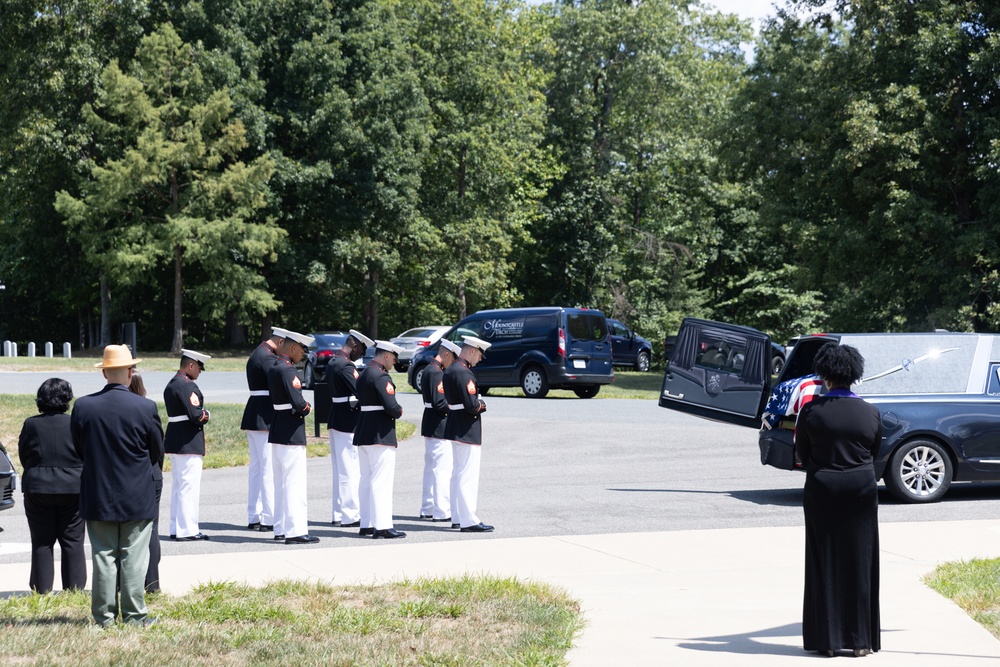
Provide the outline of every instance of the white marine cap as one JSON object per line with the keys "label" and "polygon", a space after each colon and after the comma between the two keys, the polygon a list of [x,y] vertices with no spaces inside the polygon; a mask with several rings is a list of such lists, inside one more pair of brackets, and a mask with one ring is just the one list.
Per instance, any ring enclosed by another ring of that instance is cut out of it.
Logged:
{"label": "white marine cap", "polygon": [[375,341],[374,341],[360,332],[354,329],[349,329],[349,335],[354,338],[361,343],[367,348],[373,347],[375,345]]}
{"label": "white marine cap", "polygon": [[463,336],[464,345],[475,348],[477,348],[484,352],[490,348],[492,344],[474,336]]}
{"label": "white marine cap", "polygon": [[204,368],[204,363],[209,360],[212,356],[187,349],[181,349],[182,357],[191,359],[197,362],[203,371]]}
{"label": "white marine cap", "polygon": [[441,346],[449,351],[457,357],[460,354],[461,350],[460,346],[449,340],[445,339],[441,339]]}
{"label": "white marine cap", "polygon": [[278,337],[283,338],[287,337],[288,330],[282,328],[276,327],[272,327],[272,337]]}
{"label": "white marine cap", "polygon": [[293,340],[305,347],[311,346],[314,342],[316,338],[296,332],[285,330],[281,330],[285,333],[284,338]]}
{"label": "white marine cap", "polygon": [[403,348],[392,343],[388,341],[380,340],[376,340],[374,343],[378,351],[387,351],[395,353],[398,356],[403,350]]}

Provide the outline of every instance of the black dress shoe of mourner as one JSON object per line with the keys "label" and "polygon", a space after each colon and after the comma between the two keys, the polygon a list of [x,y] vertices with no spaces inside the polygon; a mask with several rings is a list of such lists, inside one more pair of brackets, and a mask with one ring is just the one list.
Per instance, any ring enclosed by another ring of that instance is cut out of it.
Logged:
{"label": "black dress shoe of mourner", "polygon": [[349,528],[360,527],[360,521],[354,521],[356,522],[346,523],[342,523],[341,522],[340,527],[345,528]]}
{"label": "black dress shoe of mourner", "polygon": [[447,517],[445,518],[439,518],[441,519],[436,518],[432,518],[432,522],[450,522],[452,521],[451,517]]}
{"label": "black dress shoe of mourner", "polygon": [[211,538],[203,533],[199,533],[191,536],[181,537],[175,537],[176,541],[190,541],[207,540]]}
{"label": "black dress shoe of mourner", "polygon": [[291,544],[310,544],[319,542],[319,538],[308,534],[284,539],[284,544],[288,545]]}
{"label": "black dress shoe of mourner", "polygon": [[361,528],[359,531],[359,535],[364,536],[369,536],[374,535],[375,531],[374,527],[370,527],[368,528]]}
{"label": "black dress shoe of mourner", "polygon": [[273,539],[277,541],[278,540],[283,540],[285,539],[285,535],[283,534],[277,534],[273,536]]}
{"label": "black dress shoe of mourner", "polygon": [[375,530],[373,537],[375,539],[389,539],[402,538],[406,537],[406,533],[404,532],[393,529],[386,529],[382,530]]}
{"label": "black dress shoe of mourner", "polygon": [[472,526],[462,527],[459,532],[491,532],[494,530],[494,526],[485,524],[481,522]]}

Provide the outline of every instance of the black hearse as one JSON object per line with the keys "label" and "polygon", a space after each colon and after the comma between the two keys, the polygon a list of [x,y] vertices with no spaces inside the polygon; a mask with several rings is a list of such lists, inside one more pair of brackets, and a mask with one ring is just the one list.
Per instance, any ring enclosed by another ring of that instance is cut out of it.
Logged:
{"label": "black hearse", "polygon": [[1000,481],[1000,335],[967,333],[821,334],[799,337],[780,375],[772,381],[769,370],[771,341],[766,334],[751,328],[689,317],[683,321],[664,376],[659,406],[711,419],[759,429],[761,463],[784,469],[797,469],[792,450],[793,416],[770,429],[761,428],[761,416],[774,386],[813,373],[813,359],[821,346],[832,341],[855,346],[865,358],[865,377],[852,390],[880,409],[883,425],[883,442],[875,463],[876,477],[883,479],[892,495],[908,503],[937,502],[953,481]]}

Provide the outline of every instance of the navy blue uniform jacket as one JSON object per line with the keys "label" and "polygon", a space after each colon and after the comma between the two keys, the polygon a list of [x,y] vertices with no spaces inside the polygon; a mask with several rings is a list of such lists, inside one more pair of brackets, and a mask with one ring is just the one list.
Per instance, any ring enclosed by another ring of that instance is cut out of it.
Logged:
{"label": "navy blue uniform jacket", "polygon": [[424,408],[421,425],[421,435],[430,438],[444,439],[445,424],[449,410],[443,387],[443,375],[444,369],[436,359],[430,361],[424,368],[421,378],[421,393],[423,398]]}
{"label": "navy blue uniform jacket", "polygon": [[246,368],[247,383],[251,394],[246,404],[240,427],[242,430],[259,431],[268,431],[273,417],[273,410],[271,400],[268,394],[268,371],[278,359],[275,351],[266,340],[256,348],[247,361]]}
{"label": "navy blue uniform jacket", "polygon": [[357,382],[359,375],[357,368],[350,360],[347,354],[340,350],[336,350],[328,363],[325,377],[330,389],[332,404],[328,419],[328,428],[347,433],[352,433],[356,428],[359,412],[350,407],[350,397],[357,397]]}
{"label": "navy blue uniform jacket", "polygon": [[203,408],[204,402],[203,396],[195,382],[182,372],[178,372],[167,384],[163,396],[168,418],[165,441],[165,452],[171,454],[187,454],[204,456],[206,451],[203,427],[209,420],[209,413]]}
{"label": "navy blue uniform jacket", "polygon": [[304,399],[299,378],[295,368],[288,357],[284,355],[278,355],[276,363],[270,368],[268,376],[269,395],[274,407],[274,413],[267,442],[284,445],[306,445],[305,417],[311,410],[309,403]]}
{"label": "navy blue uniform jacket", "polygon": [[130,392],[125,385],[108,383],[100,392],[79,398],[76,402],[71,417],[71,430],[74,446],[83,463],[80,494],[80,515],[83,519],[110,522],[152,520],[157,512],[154,481],[154,468],[163,455],[163,433],[156,405],[153,401]]}
{"label": "navy blue uniform jacket", "polygon": [[402,416],[402,408],[395,399],[395,387],[386,369],[374,360],[360,375],[357,386],[361,412],[353,441],[356,446],[383,445],[396,447],[397,443],[395,427],[395,420]]}
{"label": "navy blue uniform jacket", "polygon": [[445,438],[451,440],[467,444],[482,445],[482,428],[480,415],[485,409],[485,403],[479,398],[477,382],[469,364],[463,359],[459,358],[444,371],[443,386],[449,409],[449,413],[445,427]]}
{"label": "navy blue uniform jacket", "polygon": [[34,494],[79,494],[81,473],[83,464],[73,444],[70,427],[70,415],[63,413],[44,413],[27,418],[22,426],[18,446],[19,459],[23,468],[22,492]]}

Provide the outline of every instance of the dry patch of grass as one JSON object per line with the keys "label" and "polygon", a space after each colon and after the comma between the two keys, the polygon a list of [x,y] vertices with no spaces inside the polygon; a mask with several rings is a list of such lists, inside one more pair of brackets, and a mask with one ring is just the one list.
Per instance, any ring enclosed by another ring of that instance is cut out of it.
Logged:
{"label": "dry patch of grass", "polygon": [[956,603],[975,620],[985,627],[996,637],[1000,639],[1000,558],[993,558],[941,564],[925,581],[932,588]]}
{"label": "dry patch of grass", "polygon": [[[204,464],[205,469],[249,465],[249,453],[245,434],[240,428],[244,406],[236,404],[213,404],[209,406],[213,416],[206,430],[206,453]],[[20,473],[21,469],[17,454],[17,444],[22,425],[25,419],[37,413],[33,395],[0,395],[0,443],[4,444]],[[325,437],[317,438],[309,437],[307,447],[308,457],[329,456],[329,444]],[[401,441],[413,435],[417,427],[408,422],[398,421],[397,426],[397,438]],[[158,403],[162,424],[166,427],[167,417],[163,403]],[[307,426],[307,432],[312,434],[312,421],[310,417]],[[165,470],[170,470],[169,459],[165,463]]]}
{"label": "dry patch of grass", "polygon": [[450,579],[428,579],[377,586],[335,587],[323,584],[283,581],[257,588],[233,583],[206,584],[183,596],[150,595],[147,600],[151,615],[160,621],[150,629],[120,627],[102,632],[91,622],[89,593],[81,592],[43,596],[33,595],[0,600],[0,618],[5,664],[140,665],[256,665],[301,667],[305,665],[411,665],[415,666],[564,665],[573,638],[583,625],[578,603],[559,589],[542,584],[487,577],[466,577]]}

